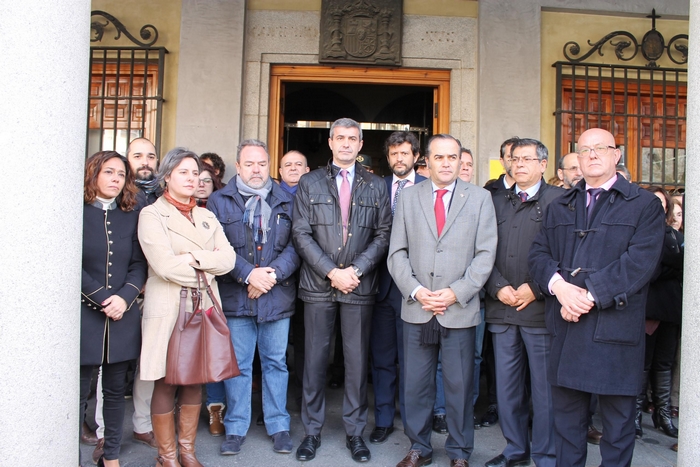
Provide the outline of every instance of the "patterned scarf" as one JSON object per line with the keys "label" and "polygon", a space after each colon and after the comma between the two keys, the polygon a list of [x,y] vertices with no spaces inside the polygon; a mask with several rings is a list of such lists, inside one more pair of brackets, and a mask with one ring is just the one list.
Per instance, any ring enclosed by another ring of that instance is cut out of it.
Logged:
{"label": "patterned scarf", "polygon": [[[271,208],[266,200],[272,188],[272,182],[270,177],[262,188],[258,189],[251,188],[244,183],[239,176],[236,176],[236,186],[240,194],[244,197],[250,197],[245,204],[245,210],[243,220],[244,224],[253,230],[255,242],[267,243],[267,234],[270,229],[269,222],[271,214]],[[262,232],[262,239],[259,238],[259,232]]]}
{"label": "patterned scarf", "polygon": [[182,203],[176,200],[172,197],[167,189],[163,193],[164,198],[189,220],[191,222],[194,224],[194,221],[191,213],[196,204],[195,198],[191,197],[188,203]]}
{"label": "patterned scarf", "polygon": [[156,192],[160,186],[157,177],[150,180],[145,180],[135,179],[135,183],[138,188],[145,192],[146,195],[150,195],[152,193]]}

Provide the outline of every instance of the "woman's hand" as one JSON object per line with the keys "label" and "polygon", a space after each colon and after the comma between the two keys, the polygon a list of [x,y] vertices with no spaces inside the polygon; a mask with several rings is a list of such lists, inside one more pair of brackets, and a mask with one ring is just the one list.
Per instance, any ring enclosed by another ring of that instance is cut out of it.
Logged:
{"label": "woman's hand", "polygon": [[107,316],[115,321],[117,321],[121,319],[127,308],[127,304],[124,299],[117,295],[112,295],[112,296],[103,301],[101,305],[104,307],[103,311]]}

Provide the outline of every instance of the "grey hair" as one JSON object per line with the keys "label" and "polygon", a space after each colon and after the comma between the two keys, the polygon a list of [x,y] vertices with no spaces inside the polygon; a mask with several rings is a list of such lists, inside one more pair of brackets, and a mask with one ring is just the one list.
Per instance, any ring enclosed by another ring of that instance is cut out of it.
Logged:
{"label": "grey hair", "polygon": [[269,162],[270,156],[265,143],[259,140],[255,139],[246,139],[241,142],[237,147],[236,160],[237,163],[240,163],[240,155],[242,151],[245,147],[261,147],[265,152],[267,156]]}
{"label": "grey hair", "polygon": [[197,154],[183,147],[177,147],[170,150],[165,156],[161,164],[160,171],[158,174],[158,180],[159,184],[163,185],[166,177],[169,177],[172,173],[180,164],[185,158],[192,158],[196,163],[199,171],[201,171],[201,163]]}
{"label": "grey hair", "polygon": [[505,156],[506,148],[511,145],[511,155],[512,153],[512,145],[520,139],[518,136],[513,136],[502,143],[500,147],[500,158],[504,160]]}
{"label": "grey hair", "polygon": [[359,138],[362,142],[363,138],[363,133],[360,124],[354,120],[349,118],[340,118],[333,122],[332,126],[331,124],[329,135],[332,140],[334,135],[334,130],[336,127],[349,128],[357,128],[359,132]]}
{"label": "grey hair", "polygon": [[430,149],[433,141],[438,139],[443,140],[451,140],[455,142],[458,146],[459,150],[459,155],[461,156],[462,149],[462,145],[460,141],[452,135],[446,134],[434,134],[428,141],[426,151],[426,159],[430,157],[431,153]]}
{"label": "grey hair", "polygon": [[577,156],[577,153],[573,152],[566,154],[560,158],[559,157],[558,165],[558,169],[565,170],[564,163],[565,158],[569,155],[572,154],[576,154]]}
{"label": "grey hair", "polygon": [[533,139],[529,138],[519,138],[518,140],[512,143],[511,150],[511,158],[516,148],[534,146],[536,149],[536,153],[539,161],[548,160],[548,151],[546,147],[543,143],[538,140]]}

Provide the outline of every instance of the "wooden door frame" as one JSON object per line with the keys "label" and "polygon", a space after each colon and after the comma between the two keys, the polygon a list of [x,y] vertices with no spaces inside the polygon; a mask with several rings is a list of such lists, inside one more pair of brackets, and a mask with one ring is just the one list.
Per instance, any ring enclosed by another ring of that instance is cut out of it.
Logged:
{"label": "wooden door frame", "polygon": [[270,82],[268,128],[268,150],[271,157],[270,173],[274,177],[278,176],[279,160],[283,154],[283,109],[282,100],[284,83],[289,82],[348,83],[355,84],[388,84],[406,86],[423,86],[433,88],[435,108],[433,112],[433,132],[438,133],[449,133],[450,109],[450,78],[451,70],[406,68],[379,68],[344,66],[296,65],[270,65]]}

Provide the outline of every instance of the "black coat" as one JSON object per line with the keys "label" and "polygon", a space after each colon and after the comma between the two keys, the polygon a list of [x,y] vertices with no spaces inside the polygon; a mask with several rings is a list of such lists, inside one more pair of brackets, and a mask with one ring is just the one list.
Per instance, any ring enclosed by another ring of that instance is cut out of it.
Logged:
{"label": "black coat", "polygon": [[[334,301],[362,305],[373,304],[378,290],[377,267],[384,258],[388,249],[391,224],[391,212],[386,182],[380,177],[365,170],[359,163],[355,163],[355,173],[351,190],[351,202],[347,243],[343,245],[342,225],[338,191],[335,178],[339,170],[330,164],[326,167],[315,170],[302,176],[299,183],[294,205],[293,226],[293,242],[297,252],[303,261],[300,271],[299,298],[308,302]],[[349,294],[344,294],[333,288],[327,274],[335,268],[345,268],[352,265],[360,269],[363,274],[358,287]]]}
{"label": "black coat", "polygon": [[[640,391],[644,361],[645,314],[648,285],[661,254],[665,226],[663,210],[658,197],[619,176],[611,189],[599,195],[591,225],[586,226],[586,196],[584,179],[548,206],[542,229],[533,243],[529,257],[529,265],[532,278],[547,295],[545,320],[552,339],[548,377],[550,384],[602,395],[636,395]],[[556,272],[560,272],[565,281],[586,289],[593,295],[595,306],[577,322],[567,322],[561,317],[559,300],[548,294],[548,283]]]}
{"label": "black coat", "polygon": [[680,325],[682,314],[682,285],[683,273],[684,239],[683,234],[677,231],[670,226],[666,226],[666,233],[664,239],[664,246],[661,261],[658,267],[654,278],[650,284],[646,309],[646,315],[647,319],[669,322]]}
{"label": "black coat", "polygon": [[[534,327],[545,327],[545,308],[544,295],[531,280],[528,265],[528,254],[534,238],[540,230],[547,206],[564,193],[564,189],[547,184],[541,179],[540,189],[534,196],[523,203],[515,192],[515,186],[507,190],[492,190],[492,197],[497,219],[498,233],[498,246],[494,268],[485,286],[487,293],[485,300],[485,319],[487,323],[502,324],[511,324]],[[500,289],[509,285],[516,289],[527,282],[537,299],[520,311],[513,307],[505,304],[495,297]]]}
{"label": "black coat", "polygon": [[[81,298],[81,365],[100,365],[104,363],[115,363],[138,358],[141,346],[141,321],[140,310],[135,301],[146,281],[147,264],[139,244],[137,233],[138,211],[125,212],[118,208],[106,211],[93,205],[85,205],[83,217],[82,293]],[[108,318],[102,311],[101,302],[113,295],[118,295],[126,301],[128,307],[122,318],[118,322]],[[105,355],[105,338],[109,344]]]}

